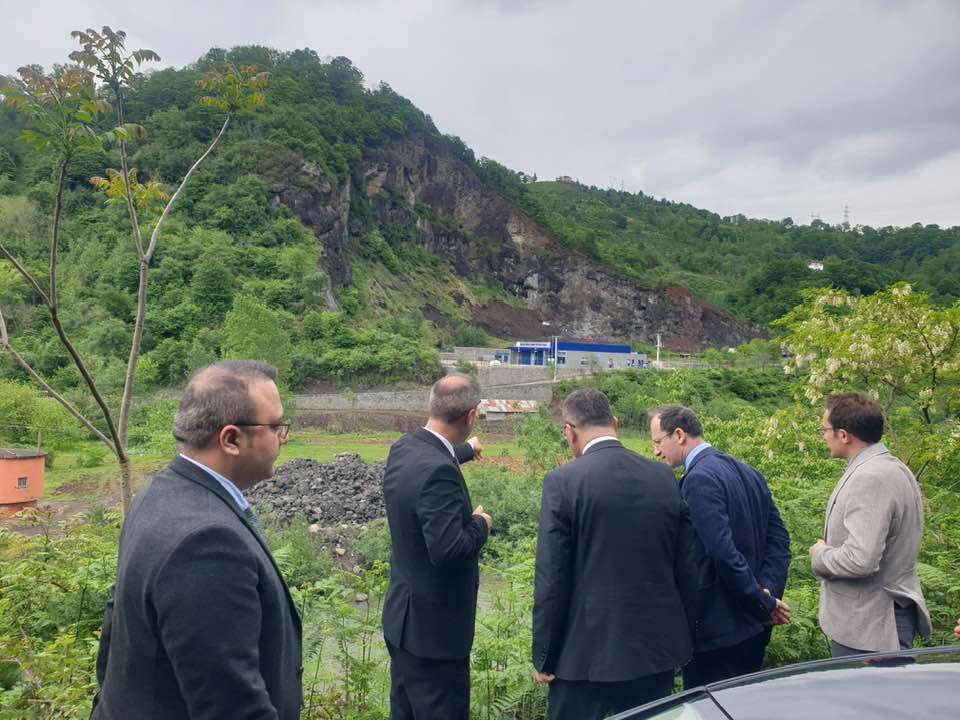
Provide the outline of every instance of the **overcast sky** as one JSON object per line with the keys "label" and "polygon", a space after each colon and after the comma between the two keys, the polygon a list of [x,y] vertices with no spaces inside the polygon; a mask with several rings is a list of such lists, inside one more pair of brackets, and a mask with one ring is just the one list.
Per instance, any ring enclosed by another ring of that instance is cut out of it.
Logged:
{"label": "overcast sky", "polygon": [[852,223],[908,225],[914,222],[960,225],[960,0],[665,1],[620,0],[302,0],[121,2],[98,0],[0,0],[0,75],[27,63],[52,64],[72,50],[71,29],[108,24],[128,31],[128,47],[154,48],[168,65],[181,66],[197,59],[209,48],[255,43],[288,50],[310,46],[322,56],[347,55],[364,73],[369,84],[385,81],[432,116],[441,131],[461,136],[477,153],[545,178],[568,174],[588,184],[617,187],[690,203],[716,212],[809,222],[812,212],[831,223],[841,222],[847,204]]}

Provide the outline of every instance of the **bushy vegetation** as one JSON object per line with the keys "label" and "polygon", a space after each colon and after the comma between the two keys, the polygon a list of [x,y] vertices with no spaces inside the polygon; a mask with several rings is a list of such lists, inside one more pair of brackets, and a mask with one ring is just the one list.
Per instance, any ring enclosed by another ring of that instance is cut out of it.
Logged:
{"label": "bushy vegetation", "polygon": [[758,369],[726,368],[706,370],[681,370],[670,372],[652,372],[648,370],[627,370],[616,373],[604,373],[586,380],[567,380],[558,385],[557,394],[563,396],[580,387],[597,387],[606,393],[610,399],[615,414],[623,427],[646,431],[646,414],[648,410],[662,404],[675,403],[697,408],[706,415],[723,419],[734,419],[744,412],[753,409],[772,411],[789,403],[796,378],[786,375],[781,367],[766,367]]}

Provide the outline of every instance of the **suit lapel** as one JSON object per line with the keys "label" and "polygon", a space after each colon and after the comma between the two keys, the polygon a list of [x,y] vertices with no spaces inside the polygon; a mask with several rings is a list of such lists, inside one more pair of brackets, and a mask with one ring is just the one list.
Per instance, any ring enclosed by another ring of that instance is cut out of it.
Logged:
{"label": "suit lapel", "polygon": [[218,497],[241,521],[253,535],[264,551],[275,571],[283,587],[298,628],[302,627],[299,612],[294,602],[282,573],[260,529],[241,511],[236,502],[214,477],[195,464],[178,456],[170,464],[170,469],[179,475],[204,487]]}
{"label": "suit lapel", "polygon": [[684,471],[680,479],[681,485],[693,468],[704,456],[717,452],[713,446],[709,446],[700,451],[693,459],[690,463],[688,467],[685,463],[684,467]]}

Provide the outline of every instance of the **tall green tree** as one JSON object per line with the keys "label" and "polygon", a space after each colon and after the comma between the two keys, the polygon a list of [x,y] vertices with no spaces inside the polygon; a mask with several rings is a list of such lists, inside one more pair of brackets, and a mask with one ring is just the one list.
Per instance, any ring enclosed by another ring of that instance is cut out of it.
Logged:
{"label": "tall green tree", "polygon": [[225,332],[224,357],[260,360],[274,364],[283,380],[288,377],[292,366],[292,351],[289,333],[284,329],[282,321],[274,311],[255,298],[249,295],[240,295],[234,299],[233,306],[226,317],[224,327]]}

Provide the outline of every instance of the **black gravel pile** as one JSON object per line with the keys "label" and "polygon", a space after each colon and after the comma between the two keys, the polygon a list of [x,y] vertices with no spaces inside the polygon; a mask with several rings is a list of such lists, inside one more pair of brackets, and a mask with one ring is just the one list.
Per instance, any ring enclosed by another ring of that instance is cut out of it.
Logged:
{"label": "black gravel pile", "polygon": [[256,512],[270,512],[283,524],[301,515],[309,522],[325,526],[344,524],[361,524],[385,516],[382,488],[385,462],[367,464],[355,452],[336,455],[334,462],[321,463],[308,459],[297,459],[278,467],[273,477],[258,484],[246,495]]}

